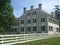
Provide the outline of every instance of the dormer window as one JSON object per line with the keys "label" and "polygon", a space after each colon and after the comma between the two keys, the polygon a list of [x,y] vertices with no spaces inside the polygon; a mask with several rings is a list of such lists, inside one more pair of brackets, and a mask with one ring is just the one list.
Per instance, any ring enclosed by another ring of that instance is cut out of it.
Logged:
{"label": "dormer window", "polygon": [[31,12],[29,12],[28,11],[27,16],[31,16]]}

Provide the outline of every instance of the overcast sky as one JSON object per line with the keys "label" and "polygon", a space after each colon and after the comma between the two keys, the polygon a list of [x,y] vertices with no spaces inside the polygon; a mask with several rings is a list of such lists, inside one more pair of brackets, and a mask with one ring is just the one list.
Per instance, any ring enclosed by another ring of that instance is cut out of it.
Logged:
{"label": "overcast sky", "polygon": [[56,5],[60,5],[60,0],[11,0],[12,2],[11,3],[14,9],[14,14],[16,17],[20,17],[21,16],[23,12],[23,8],[26,7],[28,8],[26,9],[30,9],[30,6],[33,5],[35,9],[36,8],[39,6],[37,5],[41,3],[42,5],[42,9],[45,11],[49,13],[53,11],[54,9],[53,10],[55,4]]}

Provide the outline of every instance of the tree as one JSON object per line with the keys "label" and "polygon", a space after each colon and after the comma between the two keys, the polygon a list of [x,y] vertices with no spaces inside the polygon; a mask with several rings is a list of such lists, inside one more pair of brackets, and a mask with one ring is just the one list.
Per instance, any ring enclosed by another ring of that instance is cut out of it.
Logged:
{"label": "tree", "polygon": [[60,31],[60,5],[55,5],[55,16],[58,21],[59,19],[59,33]]}
{"label": "tree", "polygon": [[10,28],[13,23],[15,19],[15,17],[13,13],[13,9],[11,5],[11,0],[0,0],[0,32],[3,32]]}

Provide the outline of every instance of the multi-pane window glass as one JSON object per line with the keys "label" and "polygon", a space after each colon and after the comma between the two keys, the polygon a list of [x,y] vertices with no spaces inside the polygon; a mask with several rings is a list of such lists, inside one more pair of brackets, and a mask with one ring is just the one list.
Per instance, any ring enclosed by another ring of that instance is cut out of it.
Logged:
{"label": "multi-pane window glass", "polygon": [[53,19],[49,18],[49,22],[56,23],[54,24],[59,24],[59,22]]}
{"label": "multi-pane window glass", "polygon": [[35,12],[34,10],[33,15],[36,15],[36,11]]}
{"label": "multi-pane window glass", "polygon": [[17,32],[17,28],[12,28],[11,31],[13,32]]}
{"label": "multi-pane window glass", "polygon": [[31,31],[31,27],[27,27],[27,31]]}
{"label": "multi-pane window glass", "polygon": [[15,29],[11,28],[11,32],[13,32],[13,30]]}
{"label": "multi-pane window glass", "polygon": [[41,22],[45,22],[45,18],[41,18]]}
{"label": "multi-pane window glass", "polygon": [[15,22],[15,25],[19,25],[19,22]]}
{"label": "multi-pane window glass", "polygon": [[[27,12],[27,16],[31,16],[31,12]],[[36,11],[33,11],[32,14],[35,15],[36,15]]]}
{"label": "multi-pane window glass", "polygon": [[17,30],[17,28],[15,28],[15,33]]}
{"label": "multi-pane window glass", "polygon": [[37,29],[37,27],[35,25],[33,28],[33,31],[36,31]]}
{"label": "multi-pane window glass", "polygon": [[33,19],[33,23],[36,23],[36,19]]}
{"label": "multi-pane window glass", "polygon": [[17,25],[19,25],[19,22],[17,22]]}
{"label": "multi-pane window glass", "polygon": [[28,11],[27,16],[31,16],[31,12],[29,12]]}
{"label": "multi-pane window glass", "polygon": [[45,26],[41,26],[41,31],[45,31]]}
{"label": "multi-pane window glass", "polygon": [[24,20],[21,20],[21,24],[24,24]]}
{"label": "multi-pane window glass", "polygon": [[23,32],[24,31],[24,27],[21,27],[21,31]]}
{"label": "multi-pane window glass", "polygon": [[28,18],[27,23],[31,23],[31,19],[29,19]]}
{"label": "multi-pane window glass", "polygon": [[51,26],[49,26],[49,31],[53,31],[53,27]]}
{"label": "multi-pane window glass", "polygon": [[56,31],[59,32],[59,28],[56,28]]}
{"label": "multi-pane window glass", "polygon": [[15,24],[16,25],[17,25],[16,21]]}

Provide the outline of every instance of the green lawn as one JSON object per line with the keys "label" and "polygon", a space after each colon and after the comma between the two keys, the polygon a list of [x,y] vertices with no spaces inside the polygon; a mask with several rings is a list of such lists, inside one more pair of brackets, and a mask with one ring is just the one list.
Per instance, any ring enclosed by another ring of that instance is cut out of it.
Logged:
{"label": "green lawn", "polygon": [[35,41],[29,42],[18,44],[15,45],[60,45],[60,37],[57,37],[53,38],[46,39]]}

